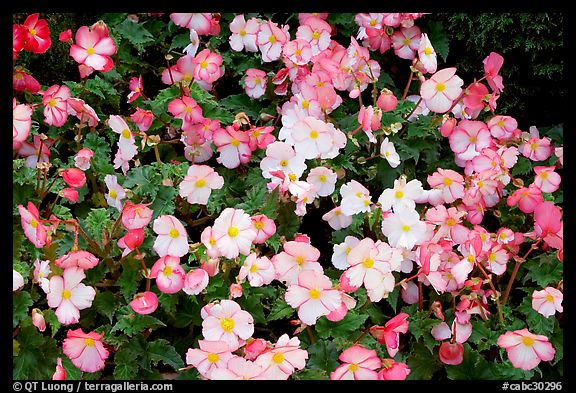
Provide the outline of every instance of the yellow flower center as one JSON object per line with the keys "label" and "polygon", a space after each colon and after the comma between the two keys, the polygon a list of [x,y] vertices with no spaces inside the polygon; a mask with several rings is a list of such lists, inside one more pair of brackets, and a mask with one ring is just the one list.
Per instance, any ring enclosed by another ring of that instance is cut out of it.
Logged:
{"label": "yellow flower center", "polygon": [[302,256],[297,256],[295,259],[296,263],[299,265],[303,265],[305,261],[305,258]]}
{"label": "yellow flower center", "polygon": [[349,370],[350,371],[354,373],[354,372],[358,371],[359,367],[357,364],[353,363],[351,364],[350,364],[348,368]]}
{"label": "yellow flower center", "polygon": [[254,264],[250,267],[249,271],[252,273],[254,273],[258,271],[258,266]]}
{"label": "yellow flower center", "polygon": [[51,99],[48,104],[49,104],[50,107],[53,107],[57,105],[57,103],[55,99]]}
{"label": "yellow flower center", "polygon": [[264,223],[262,221],[258,221],[254,223],[255,228],[259,230],[262,230],[264,226]]}
{"label": "yellow flower center", "polygon": [[529,337],[523,337],[522,342],[524,345],[529,347],[533,345],[535,341],[533,338]]}
{"label": "yellow flower center", "polygon": [[547,180],[549,176],[549,173],[547,172],[543,172],[540,174],[540,178],[543,180]]}
{"label": "yellow flower center", "polygon": [[314,31],[312,36],[314,40],[318,40],[320,37],[320,33],[318,31]]}
{"label": "yellow flower center", "polygon": [[36,229],[38,226],[38,221],[33,218],[32,218],[30,222],[30,224],[32,227],[32,228]]}
{"label": "yellow flower center", "polygon": [[232,146],[237,147],[241,144],[240,143],[237,139],[233,138],[232,138],[231,142],[230,142]]}
{"label": "yellow flower center", "polygon": [[229,237],[233,238],[237,236],[239,233],[239,229],[236,227],[232,226],[228,229],[228,233]]}
{"label": "yellow flower center", "polygon": [[218,362],[220,358],[218,354],[210,353],[209,353],[207,357],[207,359],[210,363],[214,363]]}
{"label": "yellow flower center", "polygon": [[131,132],[127,129],[123,129],[121,135],[123,136],[121,137],[127,138],[127,139],[131,137]]}
{"label": "yellow flower center", "polygon": [[409,38],[405,38],[404,41],[404,45],[406,46],[411,44],[411,39]]}
{"label": "yellow flower center", "polygon": [[301,106],[305,109],[308,109],[309,107],[309,101],[307,100],[303,100],[301,104],[303,105]]}
{"label": "yellow flower center", "polygon": [[363,266],[368,269],[373,267],[374,264],[374,260],[368,258],[363,261]]}
{"label": "yellow flower center", "polygon": [[318,138],[318,132],[314,130],[310,132],[310,138],[314,139]]}
{"label": "yellow flower center", "polygon": [[240,36],[243,37],[247,34],[245,30],[243,29],[241,29],[239,33]]}
{"label": "yellow flower center", "polygon": [[185,107],[185,111],[186,113],[190,113],[192,112],[192,108],[188,106]]}
{"label": "yellow flower center", "polygon": [[446,186],[451,186],[453,182],[452,179],[448,178],[444,178],[443,183]]}
{"label": "yellow flower center", "polygon": [[351,250],[350,246],[349,248],[348,246],[345,250],[345,254],[349,254]]}
{"label": "yellow flower center", "polygon": [[169,236],[173,238],[175,238],[179,237],[179,233],[177,229],[173,228],[169,231]]}
{"label": "yellow flower center", "polygon": [[173,272],[172,268],[170,266],[166,266],[163,270],[163,275],[167,276],[171,276]]}
{"label": "yellow flower center", "polygon": [[284,355],[281,353],[276,353],[272,358],[273,361],[277,364],[279,364],[283,362],[284,360]]}
{"label": "yellow flower center", "polygon": [[112,199],[116,199],[117,195],[117,193],[115,189],[111,189],[109,192],[109,194]]}
{"label": "yellow flower center", "polygon": [[230,318],[221,318],[220,321],[221,326],[223,330],[227,333],[230,333],[234,328],[234,324],[235,326],[234,320]]}
{"label": "yellow flower center", "polygon": [[371,202],[369,199],[365,199],[363,202],[364,206],[370,206]]}
{"label": "yellow flower center", "polygon": [[390,156],[390,152],[388,151],[386,151],[385,154],[386,157]]}
{"label": "yellow flower center", "polygon": [[450,226],[450,227],[455,225],[455,220],[453,218],[449,218],[446,222],[447,225]]}
{"label": "yellow flower center", "polygon": [[439,82],[436,86],[436,90],[439,92],[441,92],[445,90],[446,86],[444,84],[440,83]]}
{"label": "yellow flower center", "polygon": [[188,82],[190,82],[192,79],[192,75],[191,75],[187,73],[185,73],[183,77],[184,80]]}
{"label": "yellow flower center", "polygon": [[288,165],[288,161],[286,160],[282,160],[281,159],[280,164],[282,167],[286,167]]}
{"label": "yellow flower center", "polygon": [[269,36],[269,37],[268,41],[273,44],[276,43],[277,39],[274,35],[273,35]]}
{"label": "yellow flower center", "polygon": [[501,120],[497,122],[497,124],[499,127],[503,127],[504,125],[504,124],[503,120]]}
{"label": "yellow flower center", "polygon": [[490,262],[494,262],[496,259],[496,255],[495,253],[491,253],[489,256],[489,258],[488,258]]}
{"label": "yellow flower center", "polygon": [[471,263],[474,263],[475,260],[474,255],[470,254],[467,257],[467,261]]}
{"label": "yellow flower center", "polygon": [[200,67],[203,69],[206,69],[208,66],[208,62],[205,60],[200,63]]}
{"label": "yellow flower center", "polygon": [[16,73],[14,76],[14,77],[16,80],[20,80],[23,79],[23,75],[20,73]]}
{"label": "yellow flower center", "polygon": [[424,50],[424,54],[428,56],[429,54],[430,56],[432,52],[431,48],[427,47]]}
{"label": "yellow flower center", "polygon": [[296,175],[294,173],[290,173],[288,176],[290,181],[292,182],[296,181]]}
{"label": "yellow flower center", "polygon": [[319,181],[323,183],[327,181],[327,179],[325,175],[320,175],[319,177]]}
{"label": "yellow flower center", "polygon": [[310,298],[315,299],[319,299],[321,295],[319,291],[318,290],[314,288],[309,291]]}
{"label": "yellow flower center", "polygon": [[70,290],[66,289],[62,292],[62,298],[66,300],[70,299],[72,296],[72,294]]}
{"label": "yellow flower center", "polygon": [[533,143],[530,145],[531,149],[532,150],[536,150],[538,149],[538,145],[537,143]]}
{"label": "yellow flower center", "polygon": [[88,50],[87,51],[88,55],[93,55],[95,52],[94,48],[90,47],[86,49]]}
{"label": "yellow flower center", "polygon": [[214,246],[216,244],[215,239],[211,237],[209,240],[209,244],[212,246]]}
{"label": "yellow flower center", "polygon": [[87,338],[84,340],[84,344],[87,346],[93,346],[95,345],[95,341],[91,338]]}
{"label": "yellow flower center", "polygon": [[401,199],[405,196],[404,195],[403,191],[397,191],[395,194],[395,198],[397,199]]}
{"label": "yellow flower center", "polygon": [[481,188],[485,185],[484,184],[483,181],[478,181],[477,184],[478,187]]}
{"label": "yellow flower center", "polygon": [[301,51],[300,49],[296,49],[294,53],[296,56],[300,56],[302,52]]}
{"label": "yellow flower center", "polygon": [[546,301],[549,302],[554,302],[554,298],[551,294],[547,294],[546,297]]}
{"label": "yellow flower center", "polygon": [[195,187],[200,188],[204,187],[206,185],[206,181],[203,179],[198,179],[195,183]]}
{"label": "yellow flower center", "polygon": [[402,231],[405,232],[409,232],[410,230],[410,226],[405,224],[402,227]]}
{"label": "yellow flower center", "polygon": [[374,19],[373,18],[370,22],[371,27],[372,26],[375,26],[377,23],[378,22]]}
{"label": "yellow flower center", "polygon": [[476,143],[477,139],[477,137],[476,136],[472,136],[469,138],[469,142],[472,143]]}

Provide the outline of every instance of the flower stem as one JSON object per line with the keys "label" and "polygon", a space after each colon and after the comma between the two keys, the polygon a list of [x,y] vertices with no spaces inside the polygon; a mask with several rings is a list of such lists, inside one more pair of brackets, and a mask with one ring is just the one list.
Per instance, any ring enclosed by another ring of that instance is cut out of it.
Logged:
{"label": "flower stem", "polygon": [[409,88],[413,79],[414,73],[411,69],[411,71],[410,76],[404,91],[401,99],[404,100],[406,97],[408,93]]}
{"label": "flower stem", "polygon": [[505,292],[503,298],[502,305],[505,305],[508,299],[513,283],[518,272],[520,266],[526,259],[531,252],[538,247],[538,245],[542,239],[538,239],[530,248],[520,260],[516,260],[516,264],[515,265],[509,281]]}
{"label": "flower stem", "polygon": [[491,278],[488,275],[482,266],[479,263],[476,265],[483,274],[488,281],[491,288],[494,291],[495,295],[495,300],[497,307],[499,322],[502,323],[504,322],[503,315],[501,308],[501,305],[499,300],[500,296],[500,292],[497,291],[493,283]]}

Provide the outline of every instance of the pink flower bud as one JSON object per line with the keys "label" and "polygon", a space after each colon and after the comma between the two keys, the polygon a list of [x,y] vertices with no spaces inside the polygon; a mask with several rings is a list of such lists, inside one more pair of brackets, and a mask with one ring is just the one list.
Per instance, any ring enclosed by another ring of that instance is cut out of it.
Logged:
{"label": "pink flower bud", "polygon": [[92,150],[87,148],[82,148],[76,155],[74,158],[75,164],[76,167],[84,171],[85,171],[90,168],[90,161],[92,158],[94,154]]}
{"label": "pink flower bud", "polygon": [[62,176],[67,185],[73,188],[79,188],[83,186],[86,182],[86,177],[83,171],[79,169],[75,168],[68,168],[61,173]]}
{"label": "pink flower bud", "polygon": [[391,111],[395,109],[398,103],[397,99],[393,92],[387,89],[384,89],[378,98],[376,104],[383,112],[387,112]]}
{"label": "pink flower bud", "polygon": [[138,229],[133,229],[128,231],[128,232],[121,240],[123,239],[124,245],[128,247],[129,249],[134,250],[135,248],[140,246],[143,242],[145,235],[144,229],[142,228],[136,228]]}
{"label": "pink flower bud", "polygon": [[455,127],[457,122],[455,118],[450,118],[446,120],[445,120],[439,128],[440,134],[444,137],[449,137],[452,133]]}
{"label": "pink flower bud", "polygon": [[158,299],[155,293],[150,291],[147,291],[142,293],[137,294],[135,298],[130,303],[130,307],[138,314],[148,314],[152,313],[157,309],[158,305]]}
{"label": "pink flower bud", "polygon": [[72,33],[71,29],[67,29],[69,30],[64,31],[59,34],[59,41],[64,42],[68,42],[72,37]]}
{"label": "pink flower bud", "polygon": [[308,235],[304,234],[296,234],[294,240],[294,241],[299,242],[301,242],[309,244],[311,243],[311,241]]}
{"label": "pink flower bud", "polygon": [[78,201],[78,191],[72,188],[66,188],[62,190],[62,196],[68,200],[75,203]]}
{"label": "pink flower bud", "polygon": [[443,342],[440,347],[439,351],[440,359],[444,364],[451,365],[458,365],[462,363],[464,354],[464,348],[462,344],[458,343]]}
{"label": "pink flower bud", "polygon": [[206,288],[209,282],[209,275],[204,269],[198,268],[189,271],[186,275],[184,282],[184,286],[182,290],[189,295],[197,295]]}
{"label": "pink flower bud", "polygon": [[210,259],[201,262],[201,269],[204,269],[208,274],[211,277],[215,276],[219,271],[219,262],[220,262],[219,258],[208,258]]}
{"label": "pink flower bud", "polygon": [[62,366],[62,362],[61,358],[57,358],[57,363],[55,372],[52,377],[52,380],[66,380],[66,371],[64,367]]}
{"label": "pink flower bud", "polygon": [[349,279],[345,273],[340,276],[339,283],[339,288],[347,292],[355,292],[359,287],[352,286]]}
{"label": "pink flower bud", "polygon": [[268,343],[266,340],[257,338],[259,339],[254,339],[248,343],[244,347],[244,358],[251,361],[257,358],[263,351],[267,349]]}
{"label": "pink flower bud", "polygon": [[392,359],[384,359],[382,362],[383,367],[378,373],[378,380],[405,380],[410,371],[409,367],[405,364],[400,362],[396,362]]}
{"label": "pink flower bud", "polygon": [[130,117],[136,124],[138,126],[139,130],[144,132],[149,129],[153,121],[154,117],[153,112],[139,108],[136,108],[136,112],[131,115]]}
{"label": "pink flower bud", "polygon": [[230,285],[230,296],[233,298],[237,298],[242,296],[243,290],[242,292],[242,287],[240,284],[234,283]]}
{"label": "pink flower bud", "polygon": [[35,308],[32,311],[32,320],[33,324],[37,327],[40,332],[44,332],[46,328],[46,323],[44,317],[42,313],[39,309]]}
{"label": "pink flower bud", "polygon": [[329,321],[335,322],[339,321],[343,319],[347,313],[348,309],[345,303],[342,301],[339,307],[336,309],[330,312],[326,317]]}

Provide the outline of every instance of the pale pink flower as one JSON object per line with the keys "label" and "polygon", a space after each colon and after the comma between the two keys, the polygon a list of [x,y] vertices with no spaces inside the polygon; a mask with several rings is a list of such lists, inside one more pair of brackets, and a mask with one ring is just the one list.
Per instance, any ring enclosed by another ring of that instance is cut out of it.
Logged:
{"label": "pale pink flower", "polygon": [[94,288],[80,283],[86,277],[83,269],[77,267],[72,267],[64,270],[63,276],[52,276],[50,280],[49,291],[47,294],[48,306],[56,309],[55,313],[60,323],[66,325],[79,322],[80,314],[80,310],[88,308],[92,305],[96,292]]}
{"label": "pale pink flower", "polygon": [[281,141],[277,141],[270,144],[266,147],[266,156],[261,160],[260,165],[263,177],[269,179],[273,177],[270,172],[276,170],[280,170],[288,174],[293,173],[298,179],[306,169],[305,159],[303,155],[296,153],[290,144]]}
{"label": "pale pink flower", "polygon": [[337,206],[328,212],[323,215],[322,218],[325,221],[327,221],[331,228],[335,230],[339,230],[347,227],[352,224],[353,219],[352,215],[346,215],[341,211],[341,207]]}
{"label": "pale pink flower", "polygon": [[113,59],[110,57],[116,53],[116,47],[113,39],[107,35],[103,35],[98,29],[91,29],[87,26],[81,26],[77,31],[75,35],[75,43],[70,46],[70,54],[74,59],[78,63],[92,68],[97,71],[101,71],[106,72],[113,68]]}
{"label": "pale pink flower", "polygon": [[342,198],[340,205],[341,211],[344,214],[350,216],[360,213],[370,211],[372,203],[370,194],[368,189],[367,189],[361,184],[355,180],[351,180],[351,181],[342,185],[340,191]]}
{"label": "pale pink flower", "polygon": [[392,359],[385,359],[381,361],[383,367],[378,373],[378,380],[405,380],[411,371],[408,366],[404,363],[396,362]]}
{"label": "pale pink flower", "polygon": [[366,106],[361,106],[358,116],[358,121],[360,124],[360,128],[365,132],[368,137],[368,140],[372,143],[376,143],[377,141],[372,132],[378,130],[381,125],[381,120],[382,114],[381,110],[377,106],[376,110],[373,106],[364,107]]}
{"label": "pale pink flower", "polygon": [[147,291],[142,293],[137,294],[133,300],[129,304],[132,309],[135,313],[145,315],[153,313],[157,309],[158,305],[158,298],[155,292]]}
{"label": "pale pink flower", "polygon": [[213,141],[217,148],[217,151],[221,154],[216,158],[217,162],[222,164],[229,169],[233,169],[250,161],[252,155],[252,151],[249,146],[250,138],[247,132],[240,130],[236,127],[232,126],[228,126],[224,129],[219,129],[214,132],[213,137]]}
{"label": "pale pink flower", "polygon": [[422,33],[418,50],[418,60],[421,64],[426,74],[427,73],[435,73],[437,69],[437,58],[436,53],[426,33]]}
{"label": "pale pink flower", "polygon": [[226,367],[213,369],[209,379],[216,380],[253,380],[261,379],[262,367],[247,359],[237,356],[236,356],[227,361]]}
{"label": "pale pink flower", "polygon": [[332,264],[339,270],[344,270],[348,269],[351,265],[347,262],[347,258],[351,251],[361,240],[353,236],[346,236],[344,242],[337,244],[333,244],[333,253],[331,259]]}
{"label": "pale pink flower", "polygon": [[454,206],[447,209],[444,205],[439,205],[435,207],[428,209],[425,214],[426,220],[431,223],[440,226],[436,229],[436,233],[431,241],[441,240],[448,237],[453,241],[458,244],[464,243],[466,241],[469,230],[462,224],[462,219],[465,214],[465,212],[457,210]]}
{"label": "pale pink flower", "polygon": [[312,47],[308,41],[300,38],[287,42],[283,47],[282,53],[284,57],[288,59],[293,63],[297,65],[306,65],[311,59],[313,55]]}
{"label": "pale pink flower", "polygon": [[394,188],[389,188],[384,190],[378,199],[384,212],[393,209],[396,213],[397,209],[406,208],[414,209],[416,205],[415,201],[422,196],[423,192],[422,183],[416,179],[406,182],[406,176],[402,176],[398,179],[394,180]]}
{"label": "pale pink flower", "polygon": [[375,370],[381,367],[382,363],[375,350],[368,349],[358,344],[350,347],[345,350],[340,354],[339,359],[342,363],[334,371],[330,373],[330,380],[378,380],[378,375]]}
{"label": "pale pink flower", "polygon": [[290,38],[289,29],[289,25],[284,25],[280,28],[278,24],[269,20],[261,23],[259,31],[257,35],[257,44],[262,56],[262,60],[265,62],[271,62],[280,58],[283,46]]}
{"label": "pale pink flower", "polygon": [[13,292],[23,287],[24,285],[24,279],[21,273],[20,273],[14,269],[13,270]]}
{"label": "pale pink flower", "polygon": [[248,131],[250,138],[249,146],[252,151],[259,149],[266,149],[268,145],[276,141],[276,137],[272,133],[274,130],[274,126],[264,126],[256,127],[252,126]]}
{"label": "pale pink flower", "polygon": [[118,142],[118,146],[119,148],[118,152],[122,157],[123,160],[130,160],[136,155],[138,150],[136,145],[134,136],[125,120],[121,116],[115,115],[111,115],[108,120],[108,124],[112,130],[116,133],[120,135]]}
{"label": "pale pink flower", "polygon": [[394,357],[398,353],[399,347],[399,333],[407,333],[409,323],[407,320],[409,315],[405,313],[400,313],[391,319],[383,326],[379,326],[377,325],[370,328],[370,332],[381,344],[385,344],[390,357]]}
{"label": "pale pink flower", "polygon": [[120,211],[122,211],[122,199],[126,198],[126,193],[123,187],[118,184],[117,177],[116,175],[106,175],[104,179],[107,187],[108,191],[105,195],[105,199],[110,207],[116,207]]}
{"label": "pale pink flower", "polygon": [[329,47],[331,42],[331,34],[332,28],[327,22],[318,16],[310,16],[302,23],[301,23],[296,32],[296,37],[309,42],[312,49],[312,55],[315,56]]}
{"label": "pale pink flower", "polygon": [[410,60],[414,59],[416,52],[420,46],[421,34],[421,30],[416,26],[411,26],[413,27],[403,28],[394,32],[391,38],[392,42],[392,46],[397,56],[401,58]]}
{"label": "pale pink flower", "polygon": [[130,201],[127,201],[123,208],[121,220],[122,224],[126,229],[130,230],[143,228],[147,226],[150,222],[153,214],[153,211],[148,207],[151,203],[143,204],[135,204]]}
{"label": "pale pink flower", "polygon": [[243,345],[243,341],[251,337],[254,332],[253,317],[246,311],[242,310],[238,303],[232,300],[223,299],[219,303],[214,305],[210,310],[210,315],[205,318],[202,323],[202,334],[206,340],[215,341],[224,341],[228,344],[231,352]]}
{"label": "pale pink flower", "polygon": [[77,251],[72,251],[58,258],[54,261],[55,265],[65,269],[73,267],[78,267],[84,270],[90,269],[95,266],[99,263],[99,259],[91,253],[83,250]]}
{"label": "pale pink flower", "polygon": [[451,67],[440,70],[433,75],[429,79],[422,83],[420,90],[420,94],[429,110],[438,113],[444,113],[448,111],[456,99],[461,95],[463,80],[455,74],[456,72],[456,67]]}
{"label": "pale pink flower", "polygon": [[193,125],[199,123],[203,121],[202,108],[198,105],[194,99],[188,96],[184,96],[181,98],[177,98],[172,101],[168,104],[168,111],[177,119],[182,119],[183,122],[181,127],[183,131],[188,131],[192,129]]}
{"label": "pale pink flower", "polygon": [[287,380],[296,370],[300,370],[305,367],[308,356],[308,352],[300,347],[300,341],[297,337],[289,338],[288,334],[284,334],[278,338],[273,348],[271,348],[259,354],[254,363],[262,367],[263,371],[260,376],[264,379],[269,380]]}
{"label": "pale pink flower", "polygon": [[384,157],[392,168],[396,168],[401,162],[400,157],[395,148],[393,142],[388,140],[387,136],[382,142],[380,148],[380,155]]}
{"label": "pale pink flower", "polygon": [[130,80],[129,85],[130,93],[129,93],[127,98],[127,102],[130,103],[136,100],[137,98],[142,96],[143,84],[142,80],[142,76],[141,75],[138,77],[134,77]]}
{"label": "pale pink flower", "polygon": [[554,360],[555,350],[546,336],[533,334],[525,328],[520,330],[510,331],[502,335],[498,338],[497,345],[507,350],[506,351],[509,359],[514,367],[524,370],[530,370],[536,367],[542,361],[549,361]]}
{"label": "pale pink flower", "polygon": [[102,339],[105,332],[99,333],[95,332],[85,333],[79,328],[75,330],[68,330],[66,338],[63,342],[63,352],[72,362],[77,368],[84,372],[96,372],[102,370],[105,366],[105,360],[109,357],[109,352],[104,346]]}
{"label": "pale pink flower", "polygon": [[238,298],[242,296],[243,294],[243,292],[242,285],[237,283],[232,283],[229,288],[230,298]]}
{"label": "pale pink flower", "polygon": [[40,286],[45,293],[48,293],[49,289],[49,281],[48,277],[51,272],[50,264],[50,260],[42,260],[36,259],[34,262],[34,282],[40,285]]}
{"label": "pale pink flower", "polygon": [[314,325],[319,317],[326,315],[340,307],[341,301],[341,295],[338,290],[332,288],[332,283],[330,279],[321,272],[313,270],[302,270],[298,276],[297,283],[288,286],[285,295],[285,300],[292,308],[298,308],[298,315],[300,320],[307,325]]}
{"label": "pale pink flower", "polygon": [[16,100],[14,97],[13,102],[13,150],[17,150],[21,147],[23,142],[25,142],[29,135],[32,122],[31,118],[33,111],[29,105],[25,104],[20,104],[16,105]]}
{"label": "pale pink flower", "polygon": [[517,205],[520,210],[525,213],[532,213],[539,204],[544,201],[541,189],[540,189],[533,183],[528,187],[523,187],[518,189],[512,193],[512,195],[508,196],[506,201],[508,206],[512,206]]}
{"label": "pale pink flower", "polygon": [[534,291],[532,295],[532,308],[539,313],[548,318],[556,313],[556,311],[563,312],[563,308],[562,304],[563,298],[563,293],[557,289],[552,287],[547,287],[540,291]]}
{"label": "pale pink flower", "polygon": [[171,13],[170,18],[175,25],[186,28],[195,30],[198,35],[212,35],[212,22],[213,17],[211,13]]}
{"label": "pale pink flower", "polygon": [[214,171],[212,167],[204,165],[191,165],[179,186],[179,195],[187,200],[191,204],[201,204],[206,205],[212,190],[215,189],[221,189],[224,184],[224,178]]}
{"label": "pale pink flower", "polygon": [[458,158],[465,161],[470,160],[479,155],[483,149],[490,146],[492,142],[492,138],[489,130],[484,122],[469,120],[461,120],[449,137],[450,146],[452,151],[456,153]]}
{"label": "pale pink flower", "polygon": [[508,139],[512,138],[515,131],[517,130],[518,126],[517,120],[509,116],[498,115],[491,118],[487,123],[490,130],[491,134],[494,138],[503,139]]}
{"label": "pale pink flower", "polygon": [[227,363],[234,355],[232,354],[228,344],[224,341],[220,341],[198,340],[199,348],[189,348],[186,354],[186,363],[195,367],[202,376],[209,379],[212,371],[218,368],[225,368]]}
{"label": "pale pink flower", "polygon": [[161,77],[162,82],[166,84],[172,84],[177,83],[183,81],[185,85],[189,85],[193,81],[193,77],[195,70],[196,66],[193,62],[194,57],[191,55],[184,55],[177,60],[176,64],[170,67],[163,70]]}
{"label": "pale pink flower", "polygon": [[145,132],[149,129],[154,119],[154,115],[152,111],[146,110],[140,109],[142,108],[137,107],[135,112],[130,116],[131,120],[135,123],[140,131]]}
{"label": "pale pink flower", "polygon": [[260,214],[251,217],[253,228],[256,232],[256,236],[254,240],[253,239],[253,244],[262,244],[273,235],[276,231],[276,226],[275,221],[262,214]]}
{"label": "pale pink flower", "polygon": [[18,205],[18,210],[21,217],[21,225],[28,240],[37,248],[42,248],[46,245],[47,239],[47,229],[40,221],[39,212],[35,205],[29,201],[26,209],[23,205]]}
{"label": "pale pink flower", "polygon": [[264,95],[266,91],[267,79],[266,72],[255,68],[250,68],[246,70],[246,74],[244,79],[245,91],[250,98],[257,99]]}
{"label": "pale pink flower", "polygon": [[190,34],[189,36],[190,40],[190,44],[187,45],[183,50],[183,52],[187,55],[191,56],[195,56],[199,47],[200,43],[199,37],[197,32],[193,29],[190,29]]}
{"label": "pale pink flower", "polygon": [[52,376],[52,380],[66,380],[66,370],[62,365],[62,359],[58,356],[57,361],[56,370]]}
{"label": "pale pink flower", "polygon": [[94,155],[93,151],[87,148],[82,148],[74,157],[75,166],[80,169],[84,171],[88,170],[90,167],[90,161]]}
{"label": "pale pink flower", "polygon": [[256,232],[253,228],[252,222],[249,215],[243,209],[225,208],[214,222],[212,229],[212,234],[216,243],[215,243],[221,255],[227,258],[232,259],[236,258],[239,254],[245,255],[249,255],[252,243],[256,236]]}
{"label": "pale pink flower", "polygon": [[334,192],[337,179],[336,173],[330,169],[325,167],[320,166],[311,169],[305,181],[316,186],[316,191],[317,195],[322,197],[329,196]]}
{"label": "pale pink flower", "polygon": [[487,270],[497,275],[501,275],[505,273],[507,267],[507,263],[510,258],[510,254],[506,250],[502,244],[498,244],[491,249],[487,255],[486,266]]}
{"label": "pale pink flower", "polygon": [[555,147],[554,152],[555,155],[558,159],[558,161],[562,167],[563,165],[563,146],[557,146],[559,147]]}
{"label": "pale pink flower", "polygon": [[153,247],[154,251],[161,257],[168,256],[181,257],[187,254],[189,250],[188,241],[188,235],[182,223],[177,218],[172,215],[161,215],[154,220],[153,226],[153,230],[158,236],[155,241]]}
{"label": "pale pink flower", "polygon": [[[198,82],[200,81],[205,82],[209,86],[219,78],[224,75],[224,69],[222,57],[219,53],[212,52],[208,49],[204,49],[195,56],[192,61],[195,65],[194,74],[194,80]],[[200,84],[201,88],[204,85]]]}
{"label": "pale pink flower", "polygon": [[188,272],[185,277],[184,284],[182,290],[189,295],[197,295],[201,293],[207,286],[209,282],[209,275],[204,269],[198,268],[197,269],[193,269]]}
{"label": "pale pink flower", "polygon": [[269,258],[265,256],[259,257],[255,253],[251,253],[245,260],[238,275],[238,279],[243,282],[247,279],[252,287],[258,287],[269,284],[275,279],[276,273],[275,269]]}
{"label": "pale pink flower", "polygon": [[164,293],[173,294],[179,291],[183,288],[186,273],[180,264],[180,258],[175,256],[166,255],[158,259],[150,270],[149,277],[155,279],[159,290]]}
{"label": "pale pink flower", "polygon": [[292,135],[296,152],[307,159],[314,159],[330,151],[332,144],[332,136],[330,133],[326,123],[311,116],[307,116],[303,120],[299,121],[294,125]]}
{"label": "pale pink flower", "polygon": [[425,222],[419,220],[420,217],[417,211],[412,209],[405,208],[403,209],[399,209],[398,212],[391,213],[382,220],[381,228],[383,233],[387,238],[391,246],[405,248],[409,250],[425,241],[427,237]]}
{"label": "pale pink flower", "polygon": [[451,203],[464,196],[464,177],[453,170],[438,168],[437,171],[427,177],[428,184],[435,189],[438,189],[442,191],[442,198],[445,203]]}
{"label": "pale pink flower", "polygon": [[71,96],[70,89],[66,86],[53,85],[43,93],[42,100],[42,104],[44,107],[44,119],[47,124],[57,127],[63,126],[68,117],[68,106],[67,101]]}
{"label": "pale pink flower", "polygon": [[230,30],[232,33],[229,38],[230,48],[235,51],[241,51],[244,49],[249,52],[257,52],[258,50],[256,43],[257,34],[260,27],[258,20],[255,18],[251,18],[247,21],[245,21],[244,14],[236,15],[229,25]]}
{"label": "pale pink flower", "polygon": [[217,247],[211,225],[204,228],[199,239],[206,248],[206,253],[209,258],[216,258],[221,256],[220,252]]}
{"label": "pale pink flower", "polygon": [[499,54],[495,52],[491,52],[483,61],[484,67],[484,71],[489,85],[495,94],[501,93],[503,90],[502,76],[498,74],[502,66],[504,61],[503,57]]}
{"label": "pale pink flower", "polygon": [[322,273],[323,269],[318,260],[320,256],[320,251],[312,245],[305,243],[289,241],[283,244],[283,251],[272,257],[272,262],[276,275],[277,280],[284,282],[288,285],[294,284],[297,282],[300,272],[307,270],[313,270]]}
{"label": "pale pink flower", "polygon": [[535,126],[531,126],[529,136],[527,141],[519,146],[519,150],[521,154],[533,161],[542,161],[548,159],[552,155],[553,151],[553,147],[550,139],[546,137],[540,138],[539,133]]}
{"label": "pale pink flower", "polygon": [[534,185],[539,188],[542,192],[549,193],[556,191],[559,187],[561,180],[560,175],[554,171],[555,166],[536,166],[533,168],[536,174],[534,181]]}

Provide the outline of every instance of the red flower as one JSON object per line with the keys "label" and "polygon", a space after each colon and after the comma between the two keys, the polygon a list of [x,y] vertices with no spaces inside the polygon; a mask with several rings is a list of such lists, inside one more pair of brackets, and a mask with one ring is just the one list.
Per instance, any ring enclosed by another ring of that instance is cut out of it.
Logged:
{"label": "red flower", "polygon": [[51,45],[50,32],[47,21],[43,19],[38,19],[39,14],[35,13],[27,17],[22,26],[24,27],[25,37],[24,49],[31,52],[40,54],[46,52]]}

